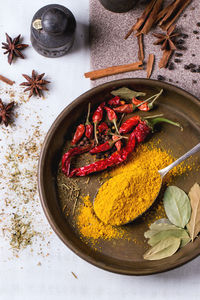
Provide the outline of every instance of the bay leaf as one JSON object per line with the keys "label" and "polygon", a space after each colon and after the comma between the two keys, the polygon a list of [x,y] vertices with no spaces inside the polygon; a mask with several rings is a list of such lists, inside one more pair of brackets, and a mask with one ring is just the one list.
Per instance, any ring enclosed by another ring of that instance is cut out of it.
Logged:
{"label": "bay leaf", "polygon": [[169,186],[166,191],[164,195],[164,199],[163,199],[165,211],[167,216],[171,223],[179,227],[184,228],[188,223],[190,219],[191,215],[191,208],[190,201],[187,195],[184,191],[179,188],[175,186]]}
{"label": "bay leaf", "polygon": [[176,229],[167,230],[158,232],[151,237],[148,242],[148,243],[150,246],[154,246],[162,240],[166,239],[170,237],[175,237],[181,239],[181,243],[180,247],[183,247],[191,241],[191,239],[188,233],[185,229],[177,228],[176,226]]}
{"label": "bay leaf", "polygon": [[164,224],[162,223],[167,224],[172,224],[168,219],[164,218],[160,219],[159,219],[153,223],[156,224]]}
{"label": "bay leaf", "polygon": [[171,237],[164,240],[161,240],[160,242],[150,249],[143,255],[144,259],[149,260],[158,260],[166,258],[171,256],[179,249],[181,241],[179,238],[173,237]]}
{"label": "bay leaf", "polygon": [[192,240],[193,241],[196,237],[200,231],[200,188],[199,184],[195,183],[193,187],[191,189],[189,193],[189,196],[192,209],[192,212],[190,220],[187,226],[190,236]]}
{"label": "bay leaf", "polygon": [[117,96],[118,96],[123,99],[128,100],[132,100],[134,98],[141,96],[145,96],[146,94],[147,93],[139,92],[135,91],[130,89],[126,87],[121,87],[123,88],[120,88],[111,92],[112,95]]}

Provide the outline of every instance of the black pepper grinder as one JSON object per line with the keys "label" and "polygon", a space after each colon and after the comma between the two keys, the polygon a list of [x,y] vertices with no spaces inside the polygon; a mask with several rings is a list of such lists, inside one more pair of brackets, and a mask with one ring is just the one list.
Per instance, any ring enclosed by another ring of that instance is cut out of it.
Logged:
{"label": "black pepper grinder", "polygon": [[39,11],[37,11],[33,18],[31,26],[31,41],[34,48],[38,53],[44,56],[49,57],[59,57],[65,55],[73,45],[75,34],[76,25],[76,21],[73,15],[70,10],[65,7],[61,5],[54,4],[42,7]]}

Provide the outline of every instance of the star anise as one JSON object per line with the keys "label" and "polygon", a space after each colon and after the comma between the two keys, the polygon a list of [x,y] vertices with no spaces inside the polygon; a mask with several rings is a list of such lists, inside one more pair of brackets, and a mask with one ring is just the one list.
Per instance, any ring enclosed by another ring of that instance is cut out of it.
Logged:
{"label": "star anise", "polygon": [[175,26],[171,26],[167,31],[165,34],[157,33],[152,34],[159,39],[153,44],[156,45],[162,45],[161,48],[161,50],[175,50],[177,49],[174,42],[175,42],[175,38],[180,35],[179,33],[175,32]]}
{"label": "star anise", "polygon": [[2,123],[3,122],[7,128],[10,119],[11,117],[12,110],[14,105],[14,102],[12,102],[6,105],[5,106],[0,98],[0,123]]}
{"label": "star anise", "polygon": [[22,86],[27,86],[27,88],[23,92],[30,91],[29,98],[34,94],[34,95],[38,95],[39,97],[43,96],[42,92],[43,90],[48,91],[48,89],[45,85],[51,82],[48,81],[41,78],[43,78],[45,74],[46,73],[40,74],[42,75],[37,75],[35,71],[34,69],[32,72],[32,78],[27,75],[23,74],[22,75],[27,81],[20,84]]}
{"label": "star anise", "polygon": [[8,54],[8,63],[11,64],[13,64],[12,63],[14,56],[20,57],[20,58],[24,59],[24,55],[20,51],[28,47],[29,45],[20,43],[20,39],[21,35],[19,35],[15,38],[12,41],[12,39],[6,32],[6,39],[7,43],[2,43],[2,49],[6,49],[6,52],[5,50],[4,54]]}

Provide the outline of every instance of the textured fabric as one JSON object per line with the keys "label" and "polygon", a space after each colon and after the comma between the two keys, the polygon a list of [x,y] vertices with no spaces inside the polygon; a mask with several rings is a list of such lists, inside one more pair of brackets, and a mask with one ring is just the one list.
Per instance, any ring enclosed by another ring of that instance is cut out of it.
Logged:
{"label": "textured fabric", "polygon": [[[108,67],[114,65],[126,64],[138,61],[138,51],[137,40],[132,34],[127,40],[123,40],[125,35],[141,14],[144,8],[144,5],[138,5],[138,8],[132,10],[127,13],[115,13],[107,11],[99,2],[98,0],[90,0],[90,36],[91,58],[91,70]],[[156,80],[158,75],[161,75],[165,77],[166,81],[173,80],[172,84],[179,86],[191,93],[200,98],[200,90],[199,86],[200,78],[200,73],[193,73],[184,69],[184,65],[192,63],[200,65],[200,28],[196,25],[200,20],[199,10],[200,8],[200,0],[193,0],[192,2],[185,10],[182,14],[177,23],[177,27],[182,33],[190,35],[185,41],[184,45],[188,50],[176,51],[182,53],[184,57],[178,58],[183,62],[179,63],[175,63],[175,70],[163,69],[159,69],[158,65],[159,61],[162,56],[162,51],[160,50],[160,46],[154,46],[153,42],[157,39],[152,36],[152,32],[162,32],[162,30],[158,27],[152,30],[149,34],[144,37],[145,51],[145,61],[147,62],[148,56],[150,53],[154,53],[156,58],[154,70],[151,78]],[[91,82],[93,86],[109,81],[122,78],[138,78],[146,78],[146,71],[142,71],[138,71],[121,74],[99,79]],[[176,58],[174,54],[170,61],[173,62]],[[199,34],[193,34],[194,29],[195,30],[199,31]],[[197,80],[197,85],[192,81]],[[171,1],[164,1],[164,3],[168,3]],[[195,53],[195,57],[191,55]]]}

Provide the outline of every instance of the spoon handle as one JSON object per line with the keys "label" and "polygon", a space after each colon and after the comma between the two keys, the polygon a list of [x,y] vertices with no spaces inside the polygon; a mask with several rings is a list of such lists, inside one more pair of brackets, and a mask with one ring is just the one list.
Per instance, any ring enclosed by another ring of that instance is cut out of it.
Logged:
{"label": "spoon handle", "polygon": [[178,159],[168,166],[161,170],[159,170],[159,172],[162,178],[173,168],[191,156],[199,151],[200,151],[200,143],[198,144],[193,148]]}

